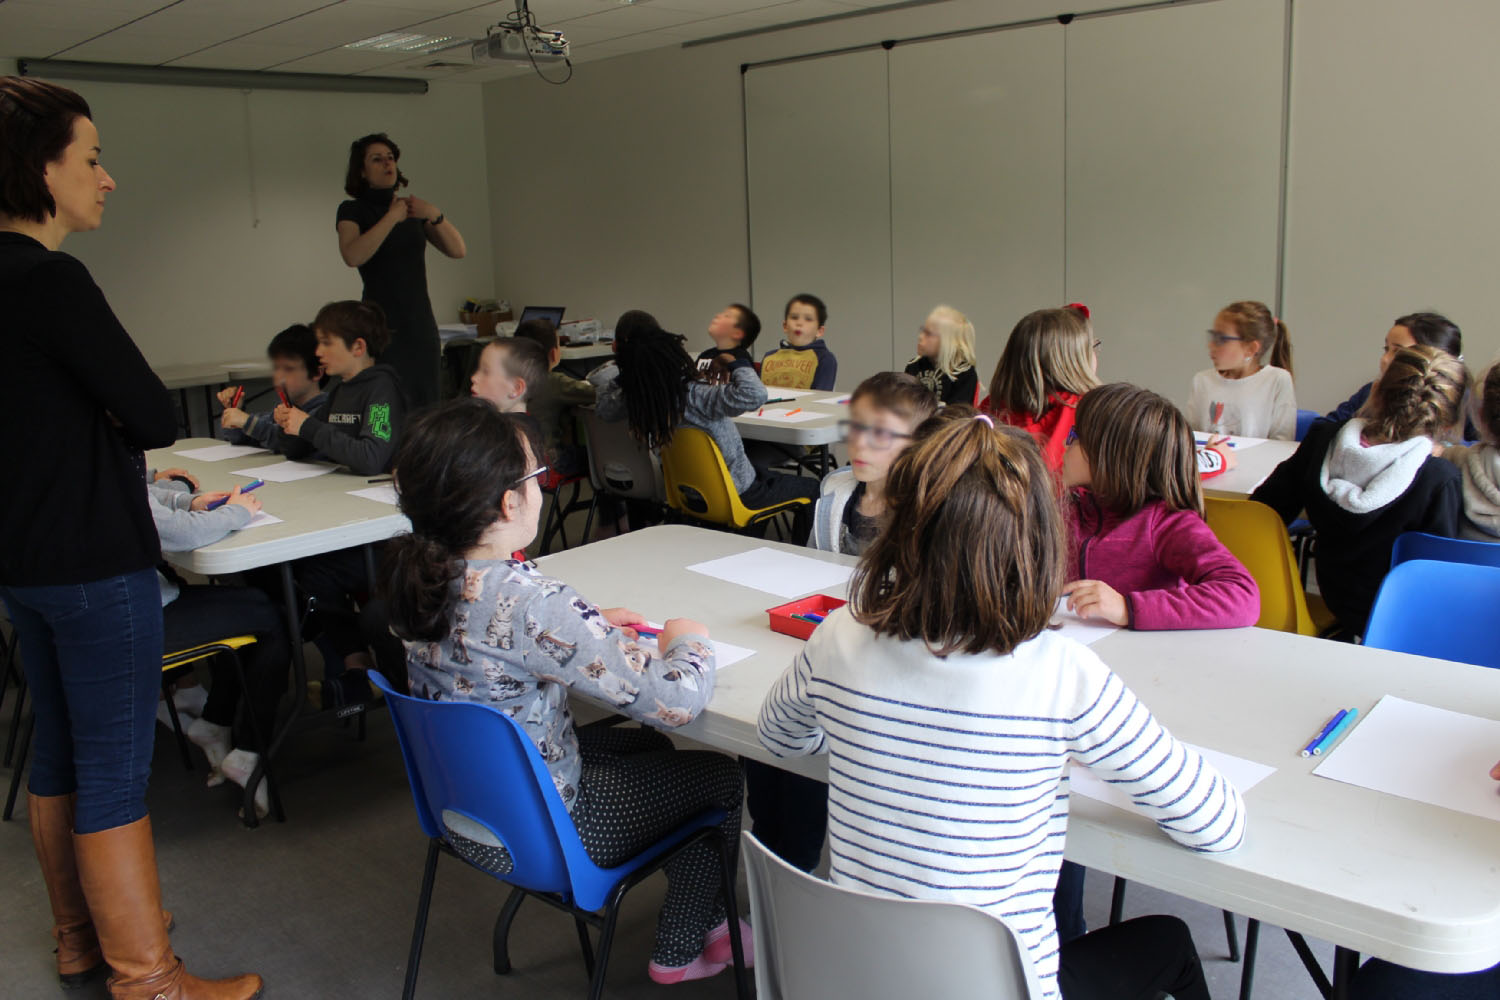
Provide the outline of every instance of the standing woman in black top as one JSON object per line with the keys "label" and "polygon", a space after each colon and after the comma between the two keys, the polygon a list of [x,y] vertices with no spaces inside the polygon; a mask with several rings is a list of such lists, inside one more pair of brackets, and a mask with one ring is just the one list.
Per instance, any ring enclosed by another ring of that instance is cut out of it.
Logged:
{"label": "standing woman in black top", "polygon": [[416,196],[396,197],[397,190],[410,182],[398,169],[399,147],[383,133],[375,133],[352,142],[344,187],[351,199],[340,204],[336,218],[340,253],[346,265],[357,268],[364,282],[363,299],[377,303],[384,309],[393,338],[380,360],[396,368],[413,409],[423,408],[439,399],[441,346],[427,288],[424,254],[428,242],[451,259],[463,258],[467,250],[461,233],[439,208]]}
{"label": "standing woman in black top", "polygon": [[113,181],[100,164],[100,140],[88,106],[75,92],[33,79],[0,77],[0,353],[0,424],[16,430],[8,442],[9,469],[0,481],[0,592],[19,642],[35,716],[32,767],[28,783],[31,831],[52,907],[59,975],[65,987],[78,985],[109,965],[111,997],[236,1000],[260,995],[259,976],[208,982],[186,974],[166,936],[145,794],[153,746],[162,654],[162,613],[156,572],[160,546],[147,504],[143,449],[171,444],[177,431],[171,398],[118,321],[82,263],[57,249],[68,234],[98,228]]}

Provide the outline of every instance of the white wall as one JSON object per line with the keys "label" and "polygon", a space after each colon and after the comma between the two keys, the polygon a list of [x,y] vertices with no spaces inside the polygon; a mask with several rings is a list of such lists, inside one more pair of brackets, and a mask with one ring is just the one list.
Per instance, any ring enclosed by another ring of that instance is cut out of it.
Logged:
{"label": "white wall", "polygon": [[328,300],[360,297],[361,281],[339,258],[334,224],[350,140],[372,131],[386,131],[403,147],[402,168],[412,180],[411,191],[434,202],[462,229],[468,244],[468,257],[456,262],[428,250],[430,294],[439,323],[453,321],[464,297],[491,295],[494,274],[479,87],[435,84],[425,96],[357,95],[83,83],[59,80],[88,99],[102,137],[103,163],[117,182],[99,231],[70,236],[63,248],[83,260],[149,361],[161,365],[260,357],[271,336],[289,323],[308,320]]}
{"label": "white wall", "polygon": [[[1500,134],[1488,126],[1500,80],[1500,5],[1487,0],[1293,0],[1292,99],[1288,219],[1282,315],[1293,331],[1299,400],[1306,408],[1330,408],[1373,374],[1379,342],[1395,315],[1427,306],[1446,310],[1465,328],[1467,357],[1481,364],[1500,347],[1481,302],[1496,258],[1493,220],[1500,205]],[[494,207],[496,291],[514,301],[564,301],[573,315],[594,314],[609,322],[624,308],[648,308],[667,325],[706,343],[701,329],[723,303],[749,294],[740,64],[1059,12],[1061,0],[997,4],[955,1],[695,48],[663,50],[580,65],[572,83],[556,89],[526,77],[487,84],[484,105]],[[1179,399],[1186,392],[1181,375],[1207,362],[1200,335],[1210,319],[1197,304],[1173,317],[1147,302],[1153,330],[1110,330],[1101,373],[1124,351],[1130,374]],[[1203,90],[1228,89],[1255,62],[1254,90],[1269,102],[1281,99],[1263,69],[1282,65],[1282,42],[1258,20],[1243,44],[1212,54]],[[1259,262],[1275,221],[1263,206],[1268,182],[1258,174],[1253,192],[1228,184],[1209,192],[1184,189],[1185,205],[1208,194],[1227,203],[1224,245],[1254,241]],[[1140,57],[1197,44],[1190,26],[1208,13],[1187,8],[1120,16],[1141,19]],[[1095,142],[1097,155],[1139,163],[1154,132],[1103,121],[1109,140]],[[1272,298],[1275,275],[1257,262],[1230,297]],[[980,330],[981,372],[989,373],[1014,316]],[[822,154],[818,134],[787,134],[784,155],[813,162]],[[1124,275],[1150,270],[1126,233],[1116,241]],[[941,163],[950,147],[930,138],[922,151],[903,149],[908,173],[924,154]],[[1264,107],[1244,133],[1260,143],[1281,109]],[[833,299],[829,345],[838,348],[841,302]],[[773,322],[787,290],[755,306]],[[1173,162],[1173,183],[1192,184],[1192,163]],[[1052,304],[1056,291],[1041,282],[1034,307]],[[1161,95],[1142,89],[1146,123]],[[1175,295],[1174,274],[1161,274],[1160,297]],[[861,361],[841,356],[841,369],[854,376]],[[1107,279],[1109,260],[1097,260],[1089,269]],[[1184,332],[1181,346],[1163,334],[1167,327]],[[543,228],[556,239],[516,237]],[[1251,198],[1249,232],[1232,222],[1244,217]],[[1165,124],[1175,112],[1170,100],[1159,111]],[[1106,24],[1075,22],[1069,32]]]}

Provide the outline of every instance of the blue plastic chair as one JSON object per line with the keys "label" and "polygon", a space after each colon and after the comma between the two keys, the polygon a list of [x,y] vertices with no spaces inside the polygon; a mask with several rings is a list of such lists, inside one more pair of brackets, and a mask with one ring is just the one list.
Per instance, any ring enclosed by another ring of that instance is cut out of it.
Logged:
{"label": "blue plastic chair", "polygon": [[1404,562],[1415,560],[1428,560],[1500,567],[1500,542],[1491,542],[1456,539],[1419,532],[1406,532],[1399,536],[1394,544],[1392,556],[1392,567]]}
{"label": "blue plastic chair", "polygon": [[1488,667],[1500,667],[1500,646],[1493,628],[1495,609],[1500,606],[1500,567],[1417,559],[1403,562],[1388,572],[1377,596],[1364,636],[1364,645]]}
{"label": "blue plastic chair", "polygon": [[1321,415],[1317,411],[1302,409],[1298,409],[1295,428],[1295,441],[1302,442],[1311,426]]}
{"label": "blue plastic chair", "polygon": [[[396,692],[378,671],[370,670],[367,677],[386,697],[410,783],[419,822],[429,844],[403,993],[405,1000],[413,998],[439,855],[444,853],[514,887],[496,922],[493,940],[495,973],[509,973],[508,933],[522,903],[528,894],[573,915],[591,985],[590,1000],[602,997],[609,955],[621,903],[627,892],[671,861],[680,851],[700,842],[710,842],[720,855],[727,912],[737,914],[733,845],[727,845],[717,825],[725,818],[724,810],[704,810],[661,841],[618,867],[603,870],[589,859],[570,816],[535,745],[515,721],[490,706],[473,702],[432,702]],[[456,850],[442,816],[457,814],[490,831],[510,854],[513,870],[503,875],[480,866]],[[730,934],[738,997],[747,1000],[751,993],[739,934]],[[586,926],[600,928],[597,963]]]}

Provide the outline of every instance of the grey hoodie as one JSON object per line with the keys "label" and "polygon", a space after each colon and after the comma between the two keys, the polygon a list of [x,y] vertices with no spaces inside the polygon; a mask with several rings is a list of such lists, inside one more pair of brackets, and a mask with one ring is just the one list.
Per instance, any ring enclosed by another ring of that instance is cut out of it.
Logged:
{"label": "grey hoodie", "polygon": [[[246,507],[236,504],[225,504],[212,511],[193,512],[189,509],[195,495],[180,483],[148,483],[148,503],[163,550],[169,552],[189,551],[218,541],[234,531],[247,526],[253,515]],[[179,596],[178,586],[158,571],[163,608]]]}
{"label": "grey hoodie", "polygon": [[1491,444],[1481,443],[1470,446],[1455,445],[1447,448],[1442,456],[1459,467],[1463,477],[1463,513],[1459,529],[1460,538],[1490,542],[1500,541],[1500,449]]}

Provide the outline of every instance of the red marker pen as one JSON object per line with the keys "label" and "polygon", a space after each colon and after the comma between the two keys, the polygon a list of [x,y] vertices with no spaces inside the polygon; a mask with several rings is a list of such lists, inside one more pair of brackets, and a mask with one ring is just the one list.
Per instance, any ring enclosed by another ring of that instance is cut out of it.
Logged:
{"label": "red marker pen", "polygon": [[235,394],[232,399],[231,408],[238,408],[243,399],[244,394],[244,390],[243,386],[237,386]]}
{"label": "red marker pen", "polygon": [[275,390],[283,405],[290,407],[291,404],[283,388],[279,384],[275,385]]}

